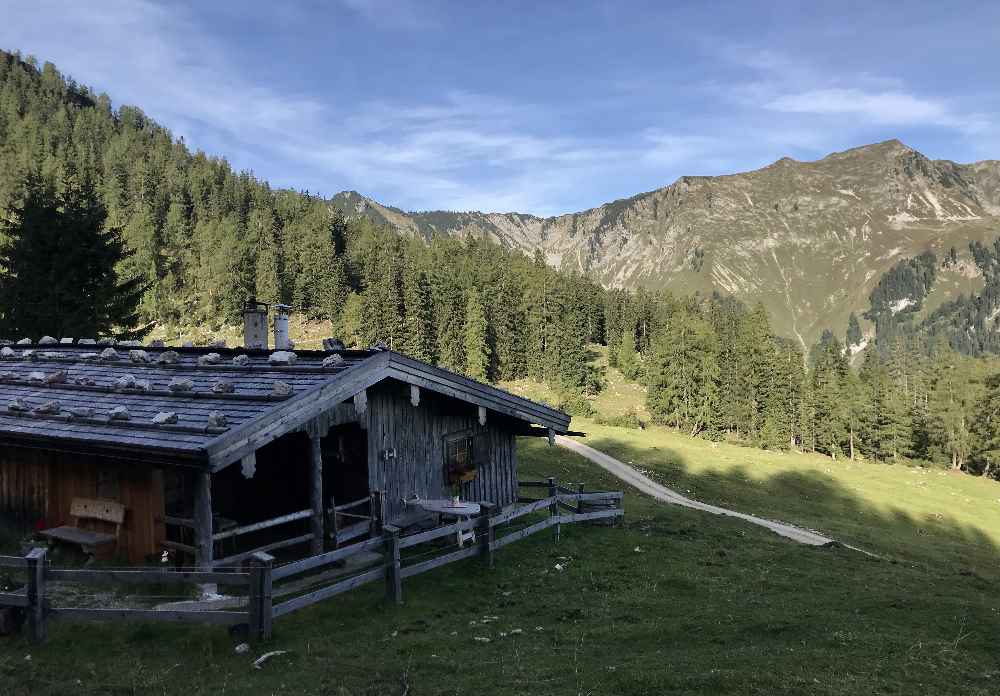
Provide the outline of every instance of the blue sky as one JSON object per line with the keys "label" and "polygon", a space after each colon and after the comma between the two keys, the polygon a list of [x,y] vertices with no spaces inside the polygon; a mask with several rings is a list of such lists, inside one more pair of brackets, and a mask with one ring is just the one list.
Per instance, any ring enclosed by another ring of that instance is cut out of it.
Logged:
{"label": "blue sky", "polygon": [[110,95],[116,104],[137,104],[193,147],[218,155],[274,184],[330,195],[348,188],[408,210],[447,209],[529,212],[544,215],[581,210],[668,184],[683,174],[723,174],[755,168],[780,158],[815,159],[834,151],[896,137],[931,157],[967,161],[1000,157],[1000,3],[752,2],[436,2],[432,0],[346,0],[323,2],[45,2],[0,1],[0,46],[54,62],[63,73]]}

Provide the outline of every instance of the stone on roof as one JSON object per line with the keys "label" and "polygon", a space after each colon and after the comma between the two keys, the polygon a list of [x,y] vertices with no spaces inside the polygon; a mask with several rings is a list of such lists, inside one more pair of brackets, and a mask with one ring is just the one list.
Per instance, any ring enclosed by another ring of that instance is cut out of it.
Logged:
{"label": "stone on roof", "polygon": [[221,355],[214,352],[199,356],[198,361],[198,365],[215,365],[221,363]]}
{"label": "stone on roof", "polygon": [[47,335],[38,340],[38,345],[51,345],[59,343],[58,339]]}
{"label": "stone on roof", "polygon": [[138,363],[147,363],[152,362],[152,358],[150,356],[145,350],[137,349],[129,350],[129,358],[131,362]]}
{"label": "stone on roof", "polygon": [[297,360],[297,356],[294,352],[288,351],[276,351],[271,353],[268,360],[269,364],[274,365],[293,365]]}
{"label": "stone on roof", "polygon": [[157,357],[156,362],[159,364],[175,364],[181,359],[178,352],[171,350],[160,353]]}
{"label": "stone on roof", "polygon": [[178,420],[178,415],[174,412],[158,412],[153,418],[153,423],[157,425],[172,424],[176,424]]}
{"label": "stone on roof", "polygon": [[175,393],[190,392],[193,390],[194,386],[193,380],[187,378],[175,377],[170,380],[168,386],[168,390]]}

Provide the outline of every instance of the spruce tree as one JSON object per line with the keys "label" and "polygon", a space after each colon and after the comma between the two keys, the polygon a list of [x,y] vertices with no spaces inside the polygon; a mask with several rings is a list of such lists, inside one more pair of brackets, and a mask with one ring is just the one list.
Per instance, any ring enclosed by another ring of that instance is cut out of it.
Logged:
{"label": "spruce tree", "polygon": [[464,334],[465,360],[465,372],[469,377],[481,381],[487,381],[489,377],[490,351],[488,340],[488,327],[484,305],[477,290],[473,288],[467,292]]}
{"label": "spruce tree", "polygon": [[60,192],[34,175],[24,180],[24,194],[7,219],[0,219],[0,301],[4,333],[13,336],[26,336],[37,339],[43,335],[75,337],[113,336],[123,338],[137,338],[146,334],[150,327],[141,325],[138,309],[145,287],[142,277],[121,278],[116,269],[131,257],[119,231],[105,227],[106,212],[92,188],[70,176],[62,183]]}
{"label": "spruce tree", "polygon": [[401,348],[403,352],[416,359],[432,363],[436,361],[436,342],[435,338],[432,290],[427,276],[414,259],[407,260],[404,281],[404,301],[405,313],[403,337]]}
{"label": "spruce tree", "polygon": [[855,313],[852,311],[849,317],[848,326],[846,334],[846,344],[849,348],[852,346],[860,345],[862,341],[862,334],[860,324]]}

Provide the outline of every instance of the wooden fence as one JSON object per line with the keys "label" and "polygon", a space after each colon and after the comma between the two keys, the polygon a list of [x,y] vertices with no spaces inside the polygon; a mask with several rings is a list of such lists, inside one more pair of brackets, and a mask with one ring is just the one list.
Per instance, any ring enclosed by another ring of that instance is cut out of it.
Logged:
{"label": "wooden fence", "polygon": [[[401,604],[405,579],[466,558],[477,557],[492,568],[497,549],[552,527],[558,540],[562,524],[585,522],[614,521],[623,515],[621,492],[588,492],[566,488],[551,479],[543,482],[520,482],[526,488],[545,488],[545,498],[519,498],[519,506],[499,512],[490,503],[482,503],[480,516],[405,535],[395,526],[385,524],[377,534],[361,542],[276,567],[272,555],[258,551],[249,557],[249,571],[186,572],[169,570],[116,570],[58,569],[46,565],[46,549],[34,549],[25,557],[0,556],[0,566],[26,570],[28,582],[22,591],[0,594],[0,605],[24,608],[29,637],[38,643],[46,639],[48,618],[82,621],[134,620],[205,623],[226,625],[247,624],[251,640],[269,640],[274,620],[348,591],[376,581],[384,581],[387,599]],[[245,610],[170,609],[104,609],[51,606],[45,591],[46,581],[90,583],[174,583],[217,584],[246,588],[247,601]],[[313,587],[275,605],[274,601],[275,584],[332,568],[362,553],[381,552],[381,562],[323,587]],[[476,539],[466,546],[464,534],[473,531]],[[587,510],[587,505],[596,505],[598,509]],[[413,551],[422,545],[423,552]]]}

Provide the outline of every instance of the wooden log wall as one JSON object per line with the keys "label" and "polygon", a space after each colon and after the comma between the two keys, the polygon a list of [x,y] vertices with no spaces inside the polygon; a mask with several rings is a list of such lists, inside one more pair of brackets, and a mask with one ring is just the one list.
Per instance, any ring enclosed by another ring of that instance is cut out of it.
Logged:
{"label": "wooden log wall", "polygon": [[[164,491],[162,471],[149,466],[85,455],[78,455],[31,448],[3,447],[0,451],[0,512],[5,522],[19,531],[26,532],[40,528],[74,524],[69,512],[73,498],[109,498],[121,503],[128,509],[118,545],[119,555],[133,563],[141,563],[161,550],[164,537]],[[113,532],[113,526],[100,530]]]}
{"label": "wooden log wall", "polygon": [[[475,405],[422,390],[418,406],[413,406],[409,386],[395,382],[387,382],[368,389],[367,406],[369,481],[372,488],[384,490],[387,522],[404,511],[402,499],[417,495],[423,498],[448,498],[452,493],[444,477],[445,437],[466,432],[475,436],[475,446],[488,448],[486,456],[474,452],[474,458],[481,461],[474,481],[463,484],[462,499],[490,501],[503,508],[517,500],[517,470],[515,439],[509,422],[490,412],[484,427],[479,424],[479,412]],[[395,450],[395,457],[385,458],[385,450]]]}

